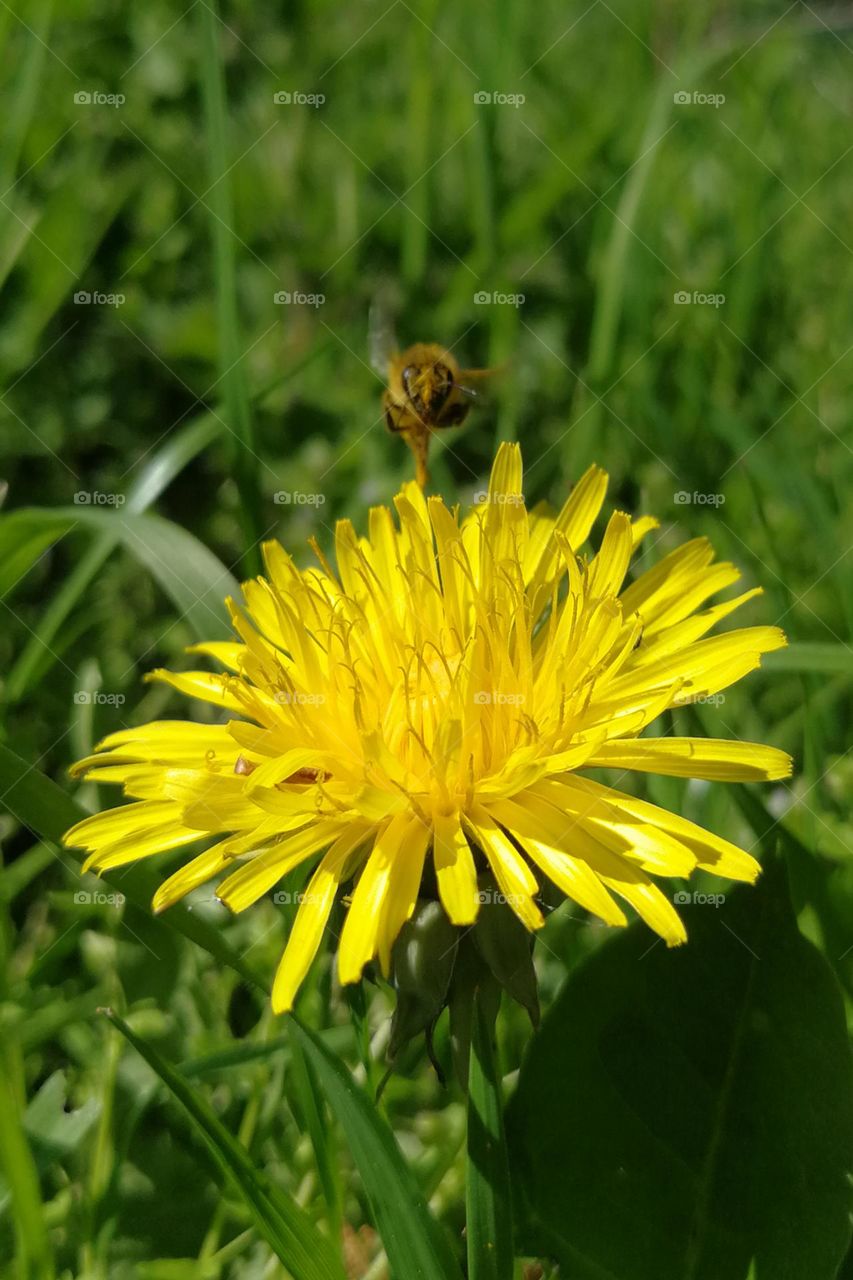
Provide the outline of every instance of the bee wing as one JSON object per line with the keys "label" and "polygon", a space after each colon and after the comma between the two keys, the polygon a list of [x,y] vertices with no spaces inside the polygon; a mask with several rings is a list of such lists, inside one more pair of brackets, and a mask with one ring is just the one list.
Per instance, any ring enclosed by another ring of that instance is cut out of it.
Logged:
{"label": "bee wing", "polygon": [[369,357],[372,368],[385,381],[388,375],[389,363],[397,352],[398,346],[390,313],[381,299],[376,298],[370,306],[368,320]]}

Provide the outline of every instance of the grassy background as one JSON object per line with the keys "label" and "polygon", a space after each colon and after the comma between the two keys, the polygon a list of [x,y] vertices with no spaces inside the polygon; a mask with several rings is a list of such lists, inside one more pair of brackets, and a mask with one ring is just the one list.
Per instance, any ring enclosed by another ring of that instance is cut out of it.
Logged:
{"label": "grassy background", "polygon": [[[334,519],[388,499],[411,470],[408,452],[380,426],[380,383],[369,367],[366,314],[373,298],[385,297],[403,339],[451,344],[464,365],[506,364],[483,407],[434,451],[433,482],[464,502],[479,488],[498,438],[523,442],[528,501],[558,501],[593,458],[612,472],[612,501],[662,518],[652,557],[701,532],[766,590],[750,620],[781,623],[796,644],[705,715],[713,732],[770,740],[796,753],[797,779],[769,799],[818,853],[847,927],[853,887],[847,870],[853,518],[850,511],[853,263],[849,215],[852,32],[833,5],[555,3],[409,4],[250,6],[67,3],[0,7],[2,138],[0,144],[0,476],[8,485],[5,509],[74,507],[74,494],[123,495],[184,527],[237,576],[256,570],[258,539],[277,535],[296,552],[312,534],[328,546]],[[74,1276],[276,1275],[236,1204],[220,1198],[202,1154],[143,1068],[93,1015],[98,1004],[117,1002],[169,1058],[183,1062],[282,1035],[251,990],[136,908],[73,902],[79,880],[73,858],[40,844],[11,814],[1,819],[7,971],[2,1008],[13,1092],[31,1100],[26,1125],[58,1269]],[[119,545],[84,521],[70,528],[0,599],[3,742],[64,783],[66,765],[108,730],[185,708],[140,680],[153,665],[181,665],[194,628],[155,573],[140,568],[140,547]],[[323,1217],[306,1125],[280,1048],[240,1065],[198,1066],[220,1112],[265,1165]],[[441,1092],[415,1051],[385,1100],[423,1184],[458,1234],[463,1110],[456,1092]],[[754,839],[722,790],[648,781],[649,794],[750,845]],[[284,937],[280,912],[270,903],[228,928],[234,945],[269,972]],[[545,994],[602,931],[557,917],[540,957]],[[352,1050],[347,1014],[322,972],[306,996],[305,1013]],[[506,1017],[503,1064],[513,1069],[527,1035],[522,1019]],[[357,1227],[365,1220],[357,1182],[344,1177],[344,1217]],[[366,1275],[373,1245],[368,1230],[353,1245],[352,1275]],[[369,1025],[381,1040],[387,997],[377,992]],[[524,295],[520,306],[477,303],[480,293]],[[275,303],[279,291],[323,297],[321,305]],[[79,291],[121,296],[119,305],[74,302]],[[279,93],[324,95],[322,105],[275,102]],[[279,491],[318,495],[317,503],[277,504]],[[12,1258],[13,1216],[5,1216],[0,1257]],[[525,96],[521,104],[476,101],[482,93]],[[822,942],[826,923],[808,911],[803,924]],[[121,104],[75,101],[80,94],[123,95]],[[107,801],[87,788],[76,797],[88,807]],[[849,982],[840,949],[829,957]]]}

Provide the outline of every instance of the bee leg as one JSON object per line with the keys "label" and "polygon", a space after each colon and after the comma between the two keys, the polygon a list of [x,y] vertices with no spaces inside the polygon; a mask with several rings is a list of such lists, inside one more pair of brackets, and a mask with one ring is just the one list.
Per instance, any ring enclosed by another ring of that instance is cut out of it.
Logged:
{"label": "bee leg", "polygon": [[401,425],[403,416],[403,409],[392,401],[387,392],[383,395],[383,410],[386,427],[389,432],[393,434],[398,434],[404,431],[405,427]]}
{"label": "bee leg", "polygon": [[423,491],[429,483],[430,479],[427,463],[429,442],[429,434],[427,430],[422,429],[415,431],[411,430],[407,432],[405,437],[414,456],[416,469],[416,482]]}

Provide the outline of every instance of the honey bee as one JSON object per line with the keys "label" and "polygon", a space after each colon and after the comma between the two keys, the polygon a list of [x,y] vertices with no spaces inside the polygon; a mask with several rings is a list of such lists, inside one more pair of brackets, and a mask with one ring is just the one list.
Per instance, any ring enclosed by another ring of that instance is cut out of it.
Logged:
{"label": "honey bee", "polygon": [[462,369],[450,351],[435,343],[417,343],[396,354],[393,338],[385,322],[377,319],[371,312],[371,351],[374,367],[386,380],[387,385],[382,398],[383,417],[390,433],[403,436],[415,458],[417,483],[423,488],[430,482],[427,462],[432,431],[462,425],[478,392],[472,384],[496,372],[488,369]]}

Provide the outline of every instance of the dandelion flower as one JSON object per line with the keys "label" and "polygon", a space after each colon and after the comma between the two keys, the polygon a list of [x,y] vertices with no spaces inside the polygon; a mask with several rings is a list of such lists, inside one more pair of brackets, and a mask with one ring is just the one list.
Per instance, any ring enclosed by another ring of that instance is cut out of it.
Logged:
{"label": "dandelion flower", "polygon": [[[385,506],[370,510],[367,538],[342,519],[335,529],[336,570],[316,548],[318,566],[300,570],[276,541],[264,546],[266,575],[243,584],[244,605],[229,602],[236,640],[193,646],[225,669],[223,673],[154,671],[149,677],[226,713],[221,725],[168,720],[110,734],[74,773],[121,786],[133,802],[84,819],[64,839],[89,851],[84,868],[102,871],[205,840],[214,842],[164,881],[153,900],[158,912],[224,872],[215,893],[235,913],[250,907],[294,868],[314,864],[273,985],[273,1008],[287,1011],[317,952],[336,894],[351,894],[336,956],[340,981],[353,984],[376,957],[387,975],[393,943],[423,893],[438,899],[453,926],[474,923],[479,907],[478,874],[489,871],[513,912],[530,931],[544,923],[538,895],[542,878],[608,925],[624,925],[629,907],[671,946],[685,941],[684,923],[655,877],[688,877],[697,867],[732,880],[755,881],[759,863],[727,840],[617,787],[627,771],[722,781],[771,780],[789,775],[792,761],[780,750],[739,740],[641,735],[665,710],[717,694],[760,665],[761,655],[786,644],[778,627],[756,626],[709,635],[713,628],[758,591],[707,604],[740,577],[732,563],[717,563],[705,538],[691,540],[627,583],[632,552],[658,522],[614,512],[595,553],[581,554],[604,500],[608,477],[596,466],[586,472],[558,515],[524,506],[520,448],[504,444],[494,463],[488,492],[465,518],[409,482],[395,500],[397,520]],[[585,777],[582,771],[604,767],[617,771],[612,787]]]}

